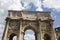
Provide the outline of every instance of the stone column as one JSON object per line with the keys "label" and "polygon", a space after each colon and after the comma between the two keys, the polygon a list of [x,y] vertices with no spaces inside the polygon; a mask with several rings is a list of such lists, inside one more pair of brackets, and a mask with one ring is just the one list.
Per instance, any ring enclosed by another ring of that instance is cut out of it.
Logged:
{"label": "stone column", "polygon": [[37,40],[41,40],[41,36],[39,32],[37,35]]}
{"label": "stone column", "polygon": [[53,26],[53,22],[51,22],[52,26],[52,40],[56,40],[56,35],[55,30]]}
{"label": "stone column", "polygon": [[10,17],[12,17],[12,12],[10,12]]}
{"label": "stone column", "polygon": [[5,31],[4,29],[3,39],[1,40],[8,40],[8,35],[7,37],[8,33],[9,22],[6,22]]}
{"label": "stone column", "polygon": [[42,34],[41,27],[42,29],[41,25],[42,27],[41,22],[42,21],[39,21],[39,31],[40,35],[39,33],[40,37],[40,40],[42,40]]}
{"label": "stone column", "polygon": [[38,21],[39,25],[37,31],[36,35],[37,33],[37,40],[41,40],[41,28],[40,21]]}
{"label": "stone column", "polygon": [[24,33],[22,25],[22,21],[21,19],[20,24],[19,36],[18,40],[23,40],[24,38],[23,39],[24,35],[23,37]]}

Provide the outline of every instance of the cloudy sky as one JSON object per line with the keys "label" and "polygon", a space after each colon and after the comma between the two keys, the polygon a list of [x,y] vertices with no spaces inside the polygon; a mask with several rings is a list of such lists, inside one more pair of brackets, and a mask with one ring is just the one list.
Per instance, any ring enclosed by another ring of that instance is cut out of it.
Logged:
{"label": "cloudy sky", "polygon": [[60,0],[0,0],[0,40],[1,40],[3,31],[5,26],[5,19],[8,14],[8,10],[23,10],[36,11],[51,11],[51,15],[54,20],[54,27],[59,27],[60,25]]}

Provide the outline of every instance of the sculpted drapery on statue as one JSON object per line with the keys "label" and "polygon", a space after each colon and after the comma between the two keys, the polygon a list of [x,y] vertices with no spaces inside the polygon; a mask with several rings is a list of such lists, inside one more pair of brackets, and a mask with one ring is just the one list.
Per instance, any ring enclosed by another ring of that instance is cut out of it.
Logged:
{"label": "sculpted drapery on statue", "polygon": [[[6,24],[5,29],[3,35],[2,40],[13,40],[11,39],[15,36],[17,36],[17,40],[24,40],[24,32],[29,29],[33,30],[35,33],[35,40],[48,40],[48,36],[50,39],[51,40],[55,40],[55,34],[52,23],[53,23],[53,21],[50,15],[50,12],[46,12],[34,11],[19,11],[9,10],[8,13],[9,11],[8,17],[6,19]],[[46,34],[48,35],[45,35]],[[52,35],[53,35],[53,36],[52,37]]]}

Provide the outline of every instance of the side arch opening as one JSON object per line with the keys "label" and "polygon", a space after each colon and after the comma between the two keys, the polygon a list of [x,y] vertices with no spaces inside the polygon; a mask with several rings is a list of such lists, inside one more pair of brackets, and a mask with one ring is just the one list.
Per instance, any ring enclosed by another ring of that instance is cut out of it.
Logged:
{"label": "side arch opening", "polygon": [[60,40],[60,37],[58,37],[58,40]]}
{"label": "side arch opening", "polygon": [[17,35],[15,34],[11,34],[9,38],[9,40],[17,40]]}
{"label": "side arch opening", "polygon": [[51,39],[50,35],[46,34],[44,36],[44,40],[51,40]]}

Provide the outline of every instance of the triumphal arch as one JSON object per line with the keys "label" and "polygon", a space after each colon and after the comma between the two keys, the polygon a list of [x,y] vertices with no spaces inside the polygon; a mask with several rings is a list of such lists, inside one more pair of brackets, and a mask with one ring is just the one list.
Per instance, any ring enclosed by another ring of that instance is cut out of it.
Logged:
{"label": "triumphal arch", "polygon": [[56,40],[56,37],[55,32],[53,27],[53,23],[54,19],[53,21],[50,14],[50,12],[46,12],[34,11],[19,11],[9,10],[8,13],[8,17],[6,18],[6,22],[5,29],[3,35],[2,40],[13,40],[13,37],[16,36],[17,36],[17,40],[24,40],[24,34],[26,30],[30,29],[34,31],[35,33],[35,40]]}

